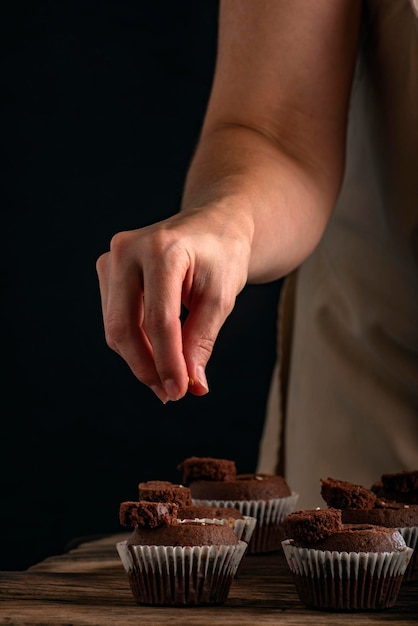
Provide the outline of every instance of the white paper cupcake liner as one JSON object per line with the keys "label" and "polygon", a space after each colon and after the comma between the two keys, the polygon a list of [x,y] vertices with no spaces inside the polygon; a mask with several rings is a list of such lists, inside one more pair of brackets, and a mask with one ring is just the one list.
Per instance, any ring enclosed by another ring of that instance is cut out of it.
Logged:
{"label": "white paper cupcake liner", "polygon": [[242,541],[234,545],[192,546],[156,546],[142,545],[128,546],[127,541],[117,542],[116,547],[127,575],[135,601],[139,604],[181,606],[223,604],[226,600],[234,577],[247,547],[246,543]]}
{"label": "white paper cupcake liner", "polygon": [[257,522],[254,529],[253,529],[247,552],[250,554],[256,554],[273,551],[281,550],[281,543],[283,539],[283,533],[281,525],[285,518],[289,513],[294,511],[300,494],[293,492],[290,496],[266,500],[214,500],[192,499],[193,504],[199,506],[234,507],[240,511],[242,515],[255,518]]}
{"label": "white paper cupcake liner", "polygon": [[406,545],[414,550],[404,576],[404,582],[418,581],[418,526],[408,527],[397,528],[403,537]]}
{"label": "white paper cupcake liner", "polygon": [[289,539],[282,542],[283,549],[300,599],[307,607],[331,610],[374,610],[392,607],[396,602],[402,581],[413,551],[411,547],[405,547],[402,551],[378,553],[374,552],[334,552],[295,547]]}

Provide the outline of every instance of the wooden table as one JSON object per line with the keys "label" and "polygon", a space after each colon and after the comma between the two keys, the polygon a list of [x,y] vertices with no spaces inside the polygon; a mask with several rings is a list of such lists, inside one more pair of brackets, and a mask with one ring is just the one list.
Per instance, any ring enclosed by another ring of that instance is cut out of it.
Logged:
{"label": "wooden table", "polygon": [[137,606],[134,602],[125,573],[114,544],[127,535],[114,535],[85,542],[64,555],[49,558],[23,572],[0,572],[0,624],[19,626],[126,626],[147,624],[162,625],[168,624],[206,626],[213,624],[217,626],[238,624],[252,626],[270,624],[300,626],[345,625],[351,624],[365,626],[390,623],[399,626],[411,626],[418,623],[418,582],[402,586],[396,607],[381,612],[331,613],[308,610],[301,605],[294,588],[284,557],[280,553],[261,556],[245,555],[237,576],[232,585],[227,602],[223,606],[178,608]]}

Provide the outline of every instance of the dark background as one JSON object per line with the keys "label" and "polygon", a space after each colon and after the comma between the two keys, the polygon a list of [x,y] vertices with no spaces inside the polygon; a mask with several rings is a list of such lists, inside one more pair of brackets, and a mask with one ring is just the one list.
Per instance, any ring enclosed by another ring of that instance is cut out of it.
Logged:
{"label": "dark background", "polygon": [[275,350],[276,305],[281,283],[245,287],[220,335],[208,368],[210,395],[164,405],[134,378],[126,364],[105,345],[95,264],[115,232],[146,225],[178,210],[184,176],[196,142],[210,87],[215,57],[218,6],[216,0],[42,1],[3,3],[0,10],[1,238],[1,343],[2,365],[0,477],[1,570],[23,568],[51,554],[63,551],[73,537],[119,531],[118,510],[120,501],[137,498],[137,482],[156,478],[182,482],[176,465],[191,454],[236,459],[238,471],[254,471]]}

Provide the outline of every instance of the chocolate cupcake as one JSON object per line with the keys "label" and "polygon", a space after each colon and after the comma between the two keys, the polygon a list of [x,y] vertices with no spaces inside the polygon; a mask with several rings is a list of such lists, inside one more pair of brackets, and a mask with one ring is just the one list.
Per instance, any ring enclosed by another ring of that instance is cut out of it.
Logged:
{"label": "chocolate cupcake", "polygon": [[287,537],[283,542],[283,549],[301,602],[309,608],[336,611],[377,610],[387,609],[395,605],[403,578],[412,550],[408,547],[399,531],[395,528],[390,529],[369,524],[342,524],[341,510],[331,508],[326,510],[304,510],[289,514],[284,523],[285,532]]}
{"label": "chocolate cupcake", "polygon": [[322,481],[321,494],[328,506],[341,508],[343,523],[362,524],[372,524],[392,528],[397,528],[404,538],[406,544],[414,550],[404,576],[404,582],[418,581],[418,505],[390,500],[379,496],[373,491],[359,485],[344,481],[329,478]]}
{"label": "chocolate cupcake", "polygon": [[170,606],[222,605],[227,599],[232,582],[247,547],[245,542],[239,540],[230,526],[219,521],[182,521],[177,518],[178,505],[174,503],[142,501],[120,503],[119,519],[122,525],[135,528],[127,540],[117,543],[116,547],[126,572],[135,602],[141,605]]}
{"label": "chocolate cupcake", "polygon": [[284,478],[278,475],[262,474],[237,474],[234,461],[207,457],[190,457],[182,462],[177,468],[183,472],[183,483],[190,488],[193,504],[201,506],[230,507],[237,508],[242,514],[256,519],[257,523],[251,537],[248,548],[247,554],[258,554],[281,550],[281,543],[284,537],[283,533],[282,522],[286,515],[294,509],[299,495],[292,492]]}
{"label": "chocolate cupcake", "polygon": [[168,502],[172,501],[179,505],[177,515],[179,520],[186,520],[190,521],[195,520],[207,521],[213,519],[220,520],[224,523],[230,525],[239,539],[249,543],[257,521],[253,516],[242,515],[238,509],[233,507],[205,506],[199,506],[192,503],[191,490],[187,487],[167,481],[150,481],[139,483],[138,489],[139,495],[139,500],[148,500],[162,502]]}

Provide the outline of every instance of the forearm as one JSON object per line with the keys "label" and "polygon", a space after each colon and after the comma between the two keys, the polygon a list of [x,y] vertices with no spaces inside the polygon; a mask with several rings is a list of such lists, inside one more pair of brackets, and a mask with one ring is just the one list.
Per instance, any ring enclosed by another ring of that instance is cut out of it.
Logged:
{"label": "forearm", "polygon": [[343,170],[343,148],[324,164],[320,165],[298,156],[276,142],[255,130],[241,126],[221,127],[205,136],[200,142],[187,176],[182,206],[182,210],[216,205],[225,222],[225,227],[233,227],[245,237],[251,239],[251,255],[248,278],[249,282],[264,282],[284,276],[304,261],[312,252],[322,236],[333,207],[338,192]]}
{"label": "forearm", "polygon": [[325,228],[337,196],[343,175],[348,102],[357,49],[360,5],[353,0],[333,2],[326,0],[305,1],[259,0],[255,2],[228,0],[221,3],[219,50],[214,82],[200,139],[187,176],[182,207],[184,211],[199,206],[203,211],[216,203],[227,227],[242,228],[242,238],[251,237],[251,255],[248,279],[254,282],[270,280],[284,275],[303,262],[316,246]]}

